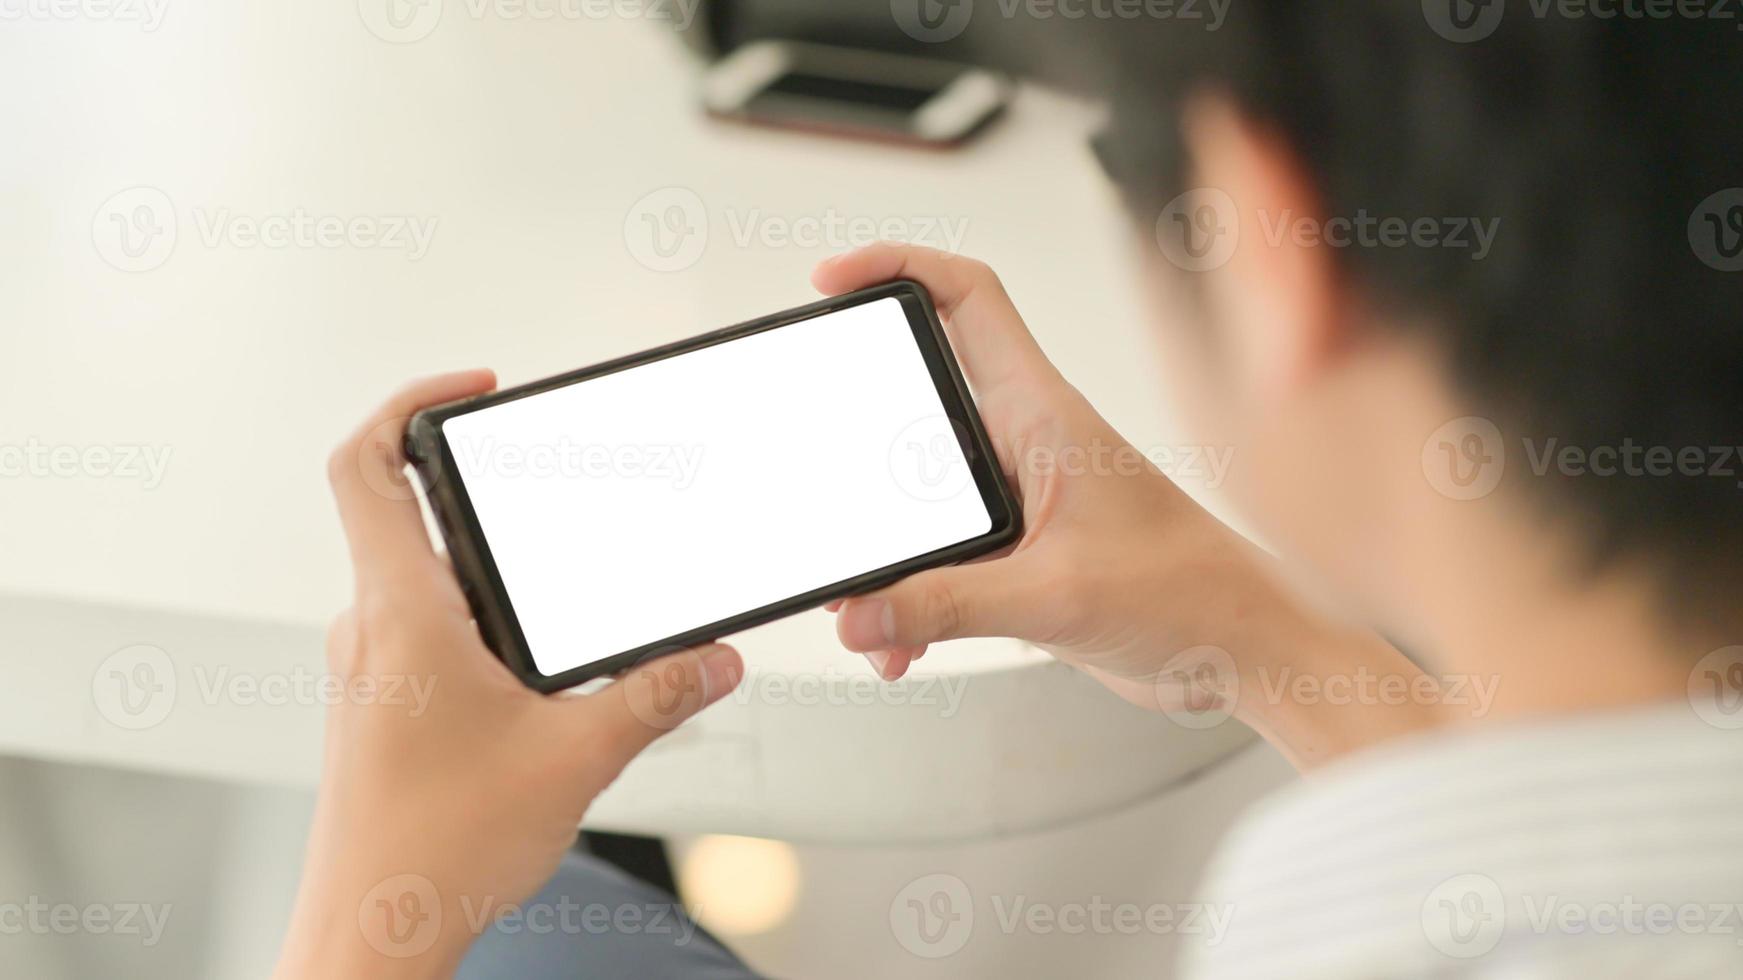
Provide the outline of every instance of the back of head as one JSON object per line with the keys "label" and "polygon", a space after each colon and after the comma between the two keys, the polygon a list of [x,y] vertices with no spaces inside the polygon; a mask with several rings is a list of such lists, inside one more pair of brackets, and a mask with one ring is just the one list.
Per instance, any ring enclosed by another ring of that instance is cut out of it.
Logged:
{"label": "back of head", "polygon": [[1743,462],[1730,447],[1743,443],[1743,112],[1743,35],[1735,18],[1678,16],[1674,6],[1637,5],[1671,15],[1601,18],[1550,2],[1341,0],[1333,4],[1250,0],[1232,5],[1218,30],[1176,18],[1123,23],[1093,41],[1111,56],[1101,84],[1111,86],[1115,112],[1102,151],[1140,221],[1150,222],[1193,181],[1179,126],[1182,107],[1194,94],[1221,93],[1254,122],[1281,135],[1313,182],[1327,215],[1471,216],[1498,221],[1493,247],[1479,259],[1466,250],[1409,246],[1340,249],[1338,272],[1390,329],[1431,330],[1453,366],[1455,390],[1494,413],[1501,429],[1542,446],[1614,447],[1621,469],[1609,478],[1549,474],[1530,481],[1529,496],[1586,544],[1592,566],[1638,562],[1660,575],[1675,617],[1700,630],[1734,616],[1743,573]]}

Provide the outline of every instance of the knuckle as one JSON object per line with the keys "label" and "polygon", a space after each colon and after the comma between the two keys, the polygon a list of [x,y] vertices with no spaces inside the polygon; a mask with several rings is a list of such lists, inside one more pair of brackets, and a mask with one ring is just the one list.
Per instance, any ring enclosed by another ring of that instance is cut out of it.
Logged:
{"label": "knuckle", "polygon": [[348,484],[356,469],[358,448],[354,439],[346,439],[331,451],[327,459],[327,474],[330,485],[335,488],[342,488]]}
{"label": "knuckle", "polygon": [[360,644],[358,618],[354,609],[347,609],[335,617],[329,625],[326,636],[326,649],[329,669],[341,675],[348,675],[352,669]]}
{"label": "knuckle", "polygon": [[371,589],[358,596],[356,607],[357,633],[365,645],[390,644],[413,634],[427,613],[392,592],[379,589]]}
{"label": "knuckle", "polygon": [[358,622],[355,609],[347,608],[332,619],[329,624],[326,636],[329,645],[355,642],[358,630]]}
{"label": "knuckle", "polygon": [[1003,290],[1002,282],[994,269],[981,259],[965,258],[968,277],[977,287],[998,290]]}
{"label": "knuckle", "polygon": [[959,592],[943,584],[938,584],[928,590],[925,601],[928,621],[933,635],[944,638],[954,638],[960,635],[966,616],[964,601]]}
{"label": "knuckle", "polygon": [[371,589],[361,593],[357,598],[355,615],[362,632],[371,633],[391,625],[396,617],[397,604],[382,591]]}
{"label": "knuckle", "polygon": [[389,418],[407,415],[422,401],[424,391],[431,383],[439,380],[439,376],[424,376],[405,382],[396,387],[383,404],[378,414],[379,418]]}

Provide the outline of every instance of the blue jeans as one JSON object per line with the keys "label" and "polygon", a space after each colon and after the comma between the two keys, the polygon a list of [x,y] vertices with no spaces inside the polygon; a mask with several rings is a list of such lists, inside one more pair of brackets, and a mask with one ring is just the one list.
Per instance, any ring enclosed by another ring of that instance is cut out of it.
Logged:
{"label": "blue jeans", "polygon": [[571,854],[537,896],[522,904],[520,913],[500,920],[477,940],[457,974],[459,980],[555,980],[561,978],[648,980],[755,980],[756,975],[718,941],[692,921],[673,896],[586,855]]}

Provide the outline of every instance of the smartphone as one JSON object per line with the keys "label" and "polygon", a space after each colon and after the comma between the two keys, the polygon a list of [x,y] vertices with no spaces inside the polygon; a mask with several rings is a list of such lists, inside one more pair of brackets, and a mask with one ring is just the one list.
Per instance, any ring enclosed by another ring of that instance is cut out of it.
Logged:
{"label": "smartphone", "polygon": [[704,107],[716,117],[930,145],[954,144],[966,138],[994,119],[1010,101],[1011,82],[999,73],[942,60],[787,41],[763,41],[746,44],[726,56],[710,69],[703,84]]}
{"label": "smartphone", "polygon": [[898,280],[533,383],[420,411],[409,423],[405,448],[486,644],[532,688],[552,692],[840,598],[880,588],[917,571],[978,557],[1011,545],[1021,532],[1021,517],[927,292],[917,283]]}

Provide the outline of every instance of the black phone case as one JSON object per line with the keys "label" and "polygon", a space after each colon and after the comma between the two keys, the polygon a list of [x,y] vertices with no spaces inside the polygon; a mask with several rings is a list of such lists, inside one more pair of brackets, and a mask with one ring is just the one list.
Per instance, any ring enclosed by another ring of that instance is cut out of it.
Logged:
{"label": "black phone case", "polygon": [[[527,686],[549,693],[623,671],[646,659],[705,643],[842,598],[876,590],[915,573],[992,553],[1015,542],[1023,532],[1020,508],[1004,476],[928,293],[916,282],[900,280],[824,300],[531,383],[422,410],[408,424],[404,451],[425,493],[463,591],[487,645]],[[441,429],[448,419],[495,404],[514,400],[889,297],[900,299],[979,489],[993,519],[993,528],[985,535],[644,645],[556,675],[544,675],[535,666]]]}

